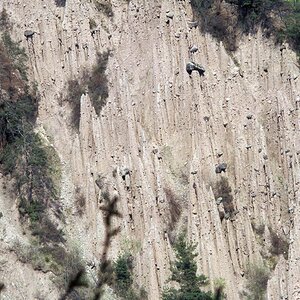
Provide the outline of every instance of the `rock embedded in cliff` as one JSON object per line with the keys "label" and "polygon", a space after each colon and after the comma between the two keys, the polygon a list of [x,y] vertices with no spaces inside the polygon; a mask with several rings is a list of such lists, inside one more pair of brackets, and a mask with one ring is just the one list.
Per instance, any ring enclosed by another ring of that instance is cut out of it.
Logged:
{"label": "rock embedded in cliff", "polygon": [[196,28],[198,26],[198,22],[196,21],[188,21],[187,23],[189,28],[192,29],[192,28]]}
{"label": "rock embedded in cliff", "polygon": [[198,47],[194,45],[190,48],[190,52],[193,53],[197,52],[198,51]]}
{"label": "rock embedded in cliff", "polygon": [[188,62],[186,66],[186,70],[190,76],[193,70],[194,71],[198,71],[200,76],[204,76],[205,70],[203,67],[196,63],[192,62]]}
{"label": "rock embedded in cliff", "polygon": [[170,11],[167,11],[166,16],[171,19],[173,19],[174,15],[174,13]]}
{"label": "rock embedded in cliff", "polygon": [[25,30],[24,32],[24,36],[27,38],[25,39],[32,38],[35,33],[34,31],[30,30]]}
{"label": "rock embedded in cliff", "polygon": [[130,176],[130,172],[129,168],[125,167],[124,168],[120,170],[120,174],[123,180],[126,180],[126,177],[129,176]]}
{"label": "rock embedded in cliff", "polygon": [[221,163],[217,165],[215,169],[215,171],[218,175],[219,174],[226,171],[227,167],[227,164],[225,163]]}
{"label": "rock embedded in cliff", "polygon": [[216,200],[216,204],[219,205],[222,203],[223,199],[222,197],[218,197]]}

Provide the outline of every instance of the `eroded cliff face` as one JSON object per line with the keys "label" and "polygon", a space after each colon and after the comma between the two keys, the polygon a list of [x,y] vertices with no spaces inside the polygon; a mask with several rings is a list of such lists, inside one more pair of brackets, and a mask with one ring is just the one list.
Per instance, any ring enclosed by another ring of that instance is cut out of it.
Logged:
{"label": "eroded cliff face", "polygon": [[[65,7],[56,7],[53,1],[4,0],[0,4],[0,9],[6,9],[13,24],[13,37],[21,42],[28,53],[32,79],[37,82],[41,98],[38,123],[40,131],[54,146],[60,156],[62,167],[61,199],[65,220],[61,225],[69,243],[78,247],[85,262],[98,264],[103,245],[104,227],[101,206],[101,191],[95,182],[100,174],[111,192],[119,195],[119,209],[124,217],[114,222],[121,227],[121,231],[113,240],[109,256],[114,259],[120,251],[130,248],[135,258],[135,281],[146,288],[150,299],[158,299],[169,275],[169,262],[174,258],[171,243],[182,227],[187,226],[189,238],[198,243],[198,268],[212,280],[220,277],[225,279],[227,299],[241,299],[245,288],[246,272],[249,263],[275,262],[268,286],[268,299],[300,299],[300,279],[299,138],[300,77],[295,54],[286,47],[275,46],[271,40],[264,39],[260,33],[241,39],[238,51],[229,55],[223,46],[208,35],[201,34],[198,28],[189,28],[193,16],[189,1],[119,1],[112,1],[113,17],[109,17],[97,11],[91,1],[67,0]],[[57,299],[59,294],[51,280],[52,274],[33,271],[28,264],[24,266],[9,249],[16,240],[26,243],[30,237],[23,235],[18,220],[17,206],[9,196],[1,192],[1,254],[2,258],[1,273],[6,285],[2,295],[3,299],[34,299],[40,293],[44,299]],[[70,124],[70,106],[61,100],[66,94],[67,81],[80,75],[84,68],[93,68],[98,53],[112,50],[108,62],[109,98],[98,117],[94,111],[88,93],[81,97],[80,127],[78,134]],[[274,233],[289,244],[288,253],[270,253]],[[202,78],[196,72],[189,76],[184,67],[191,60],[203,65],[206,71]],[[86,200],[83,215],[77,214],[76,192],[79,188]],[[216,173],[215,168],[218,163],[227,163],[226,172]],[[29,40],[24,37],[24,29],[37,32]],[[91,34],[89,20],[94,19],[98,28]],[[195,44],[199,50],[193,54],[188,51]],[[90,269],[91,276],[96,276],[97,269]],[[264,227],[263,233],[258,234],[256,229]]]}

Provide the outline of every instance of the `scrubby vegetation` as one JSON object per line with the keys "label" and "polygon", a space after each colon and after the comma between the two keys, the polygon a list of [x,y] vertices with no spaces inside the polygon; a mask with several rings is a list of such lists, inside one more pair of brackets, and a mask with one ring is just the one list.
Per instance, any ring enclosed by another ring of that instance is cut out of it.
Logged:
{"label": "scrubby vegetation", "polygon": [[116,293],[120,299],[129,300],[146,300],[147,298],[146,292],[142,289],[134,288],[133,281],[133,257],[129,254],[120,255],[113,265],[113,270],[114,276],[112,285]]}
{"label": "scrubby vegetation", "polygon": [[105,73],[110,53],[109,51],[100,54],[99,52],[98,56],[97,61],[94,67],[91,71],[87,70],[84,70],[81,76],[77,79],[70,80],[68,83],[68,94],[65,99],[70,105],[72,109],[71,118],[71,123],[75,129],[79,129],[80,115],[80,99],[82,94],[88,92],[93,106],[95,110],[98,115],[105,104],[108,96],[108,81]]}
{"label": "scrubby vegetation", "polygon": [[213,186],[213,192],[216,199],[221,198],[222,198],[222,202],[224,207],[225,214],[227,214],[229,218],[230,217],[232,216],[235,210],[234,207],[232,192],[232,190],[228,182],[228,179],[224,177],[220,177],[222,178]]}
{"label": "scrubby vegetation", "polygon": [[32,246],[26,246],[16,243],[13,249],[21,261],[32,264],[33,268],[46,272],[51,271],[58,277],[57,284],[61,287],[66,287],[69,280],[77,267],[81,266],[79,258],[67,250],[63,233],[56,223],[62,216],[59,201],[60,161],[54,148],[49,146],[41,134],[37,132],[35,124],[38,112],[39,97],[35,85],[28,81],[26,71],[26,61],[27,57],[24,49],[11,39],[9,32],[5,27],[5,31],[0,42],[0,170],[13,184],[13,195],[17,198],[20,218],[24,230],[31,233]]}
{"label": "scrubby vegetation", "polygon": [[13,63],[13,65],[19,72],[23,80],[27,80],[27,73],[26,75],[27,69],[26,65],[27,57],[27,56],[25,52],[25,49],[20,47],[18,43],[13,41],[10,36],[10,34],[6,31],[5,31],[2,36],[2,41],[7,52],[9,57]]}
{"label": "scrubby vegetation", "polygon": [[299,53],[300,49],[300,4],[298,1],[270,0],[227,0],[222,2],[215,0],[191,0],[191,4],[193,8],[195,16],[200,22],[201,30],[209,33],[214,37],[223,42],[227,50],[234,51],[237,47],[237,42],[241,33],[255,33],[260,26],[264,32],[268,36],[272,35],[279,42],[286,40],[293,46],[295,50]]}
{"label": "scrubby vegetation", "polygon": [[271,246],[269,250],[272,255],[274,255],[278,256],[282,254],[286,260],[287,258],[288,260],[289,244],[286,240],[286,239],[279,235],[269,227],[270,234]]}
{"label": "scrubby vegetation", "polygon": [[94,0],[95,5],[97,10],[100,12],[104,13],[105,15],[109,17],[113,17],[113,14],[112,5],[110,1],[111,0]]}
{"label": "scrubby vegetation", "polygon": [[19,199],[19,211],[23,221],[29,218],[32,232],[45,242],[53,240],[61,239],[61,233],[56,228],[45,214],[46,208],[51,207],[58,217],[60,214],[60,207],[58,203],[58,192],[54,182],[54,178],[57,171],[56,167],[49,164],[53,159],[50,155],[52,152],[49,146],[44,145],[39,135],[34,132],[34,124],[37,113],[38,98],[31,94],[27,89],[19,97],[16,101],[3,97],[0,107],[0,119],[1,129],[0,136],[2,147],[0,155],[1,168],[4,174],[10,175],[14,179],[17,195]]}
{"label": "scrubby vegetation", "polygon": [[248,300],[261,300],[265,299],[265,294],[267,289],[267,285],[269,278],[269,270],[263,265],[250,265],[248,269],[247,276],[248,280],[247,281],[247,286],[246,284],[247,290],[246,294]]}
{"label": "scrubby vegetation", "polygon": [[262,237],[265,232],[265,224],[261,223],[260,224],[256,224],[256,223],[252,221],[251,224],[252,228],[254,232],[255,233],[259,236]]}
{"label": "scrubby vegetation", "polygon": [[0,30],[2,31],[7,30],[11,27],[8,15],[6,9],[3,9],[0,14]]}
{"label": "scrubby vegetation", "polygon": [[214,299],[214,298],[211,292],[206,292],[201,290],[200,287],[206,285],[208,281],[207,277],[203,275],[197,275],[197,266],[194,260],[197,255],[195,253],[196,245],[187,242],[184,234],[182,232],[178,238],[174,245],[175,252],[176,256],[176,260],[171,266],[171,270],[172,274],[170,280],[175,282],[179,285],[179,289],[171,288],[165,289],[162,296],[162,300],[188,300],[192,299],[199,300],[210,300]]}

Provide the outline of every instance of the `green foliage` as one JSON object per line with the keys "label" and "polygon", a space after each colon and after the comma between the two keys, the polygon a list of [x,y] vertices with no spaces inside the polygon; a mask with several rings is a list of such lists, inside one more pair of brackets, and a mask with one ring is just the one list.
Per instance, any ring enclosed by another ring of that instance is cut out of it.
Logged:
{"label": "green foliage", "polygon": [[53,280],[54,282],[62,291],[67,289],[70,282],[72,282],[79,273],[81,274],[76,290],[79,291],[78,287],[87,286],[88,283],[84,271],[84,265],[78,251],[72,247],[70,251],[66,251],[65,248],[59,245],[54,246],[50,245],[45,245],[38,242],[34,241],[32,245],[25,245],[18,242],[15,243],[13,249],[16,253],[20,261],[24,263],[30,263],[35,270],[39,270],[45,273],[51,272],[57,276]]}
{"label": "green foliage", "polygon": [[[60,207],[57,202],[58,196],[58,192],[55,185],[58,175],[58,169],[51,165],[55,162],[59,163],[56,152],[49,146],[45,145],[38,134],[34,130],[38,109],[38,101],[39,97],[36,93],[36,88],[30,90],[29,86],[24,81],[27,77],[23,76],[23,80],[20,76],[15,75],[14,80],[9,80],[9,84],[6,84],[5,77],[1,83],[0,104],[0,165],[2,172],[6,175],[10,175],[14,180],[15,188],[15,192],[19,199],[19,212],[22,221],[29,219],[31,232],[43,243],[58,242],[64,242],[62,234],[50,219],[46,213],[46,208],[52,208],[55,215],[60,217]],[[8,33],[3,33],[3,45],[0,45],[0,60],[5,63],[5,70],[9,70],[9,74],[16,73],[21,60],[25,64],[26,55],[23,49],[19,48],[18,44],[12,41]],[[0,74],[2,70],[2,66],[0,66]]]}
{"label": "green foliage", "polygon": [[131,262],[130,257],[126,255],[123,255],[119,257],[115,263],[114,267],[115,277],[115,285],[117,293],[121,295],[129,289],[133,283],[132,274],[132,266]]}
{"label": "green foliage", "polygon": [[248,292],[247,299],[250,300],[261,300],[265,299],[265,295],[269,278],[269,271],[265,266],[255,265],[251,265],[247,273],[248,278],[246,288],[247,286]]}
{"label": "green foliage", "polygon": [[226,284],[225,285],[225,280],[222,278],[218,278],[214,280],[214,297],[213,299],[215,300],[219,300],[226,299],[226,295],[224,291]]}
{"label": "green foliage", "polygon": [[4,146],[0,154],[1,167],[5,174],[10,174],[15,180],[16,190],[20,199],[19,207],[21,216],[25,217],[28,216],[32,223],[42,220],[45,207],[57,199],[57,192],[52,177],[52,170],[49,164],[49,158],[47,150],[47,146],[44,146],[38,134],[33,131],[34,121],[36,120],[38,100],[27,92],[20,97],[17,102],[7,101],[3,101],[0,107],[0,119],[1,129],[0,136]]}
{"label": "green foliage", "polygon": [[9,18],[7,12],[5,8],[3,8],[2,12],[0,14],[0,30],[5,30],[9,28],[10,26]]}
{"label": "green foliage", "polygon": [[131,255],[127,254],[122,254],[124,255],[120,255],[113,265],[113,271],[114,275],[113,286],[116,293],[121,299],[130,300],[142,300],[147,299],[147,295],[143,289],[136,290],[133,286],[133,268],[132,261],[133,259]]}
{"label": "green foliage", "polygon": [[9,101],[10,100],[4,101],[0,104],[0,139],[5,146],[3,150],[0,154],[0,159],[3,169],[6,174],[14,172],[17,172],[16,167],[19,157],[21,157],[25,149],[24,148],[28,143],[28,139],[32,138],[32,134],[28,134],[32,128],[32,124],[35,120],[37,115],[37,105],[38,99],[29,94],[28,90],[22,95],[20,95],[17,102]]}
{"label": "green foliage", "polygon": [[5,47],[13,63],[15,68],[20,72],[22,79],[27,81],[27,73],[26,75],[27,68],[26,66],[27,56],[24,48],[19,47],[19,43],[15,42],[12,40],[8,31],[5,31],[2,36],[2,40]]}
{"label": "green foliage", "polygon": [[184,234],[182,232],[179,236],[174,246],[176,255],[176,260],[171,267],[171,281],[176,281],[179,285],[179,289],[169,288],[171,289],[166,289],[163,293],[162,299],[165,300],[209,300],[213,299],[212,292],[205,292],[200,289],[200,286],[204,286],[209,282],[206,276],[202,274],[197,276],[197,266],[194,260],[197,255],[194,252],[196,248],[196,245],[187,242]]}
{"label": "green foliage", "polygon": [[218,40],[223,42],[226,49],[232,51],[236,50],[238,38],[240,33],[252,33],[256,32],[260,25],[263,29],[266,36],[272,35],[276,41],[280,41],[287,40],[299,54],[300,48],[300,44],[299,40],[300,34],[300,28],[299,1],[297,0],[292,5],[291,1],[279,0],[228,0],[224,1],[210,0],[191,0],[191,4],[195,15],[199,19],[201,30],[209,33]]}
{"label": "green foliage", "polygon": [[299,1],[295,1],[294,5],[290,4],[290,12],[285,18],[285,27],[283,31],[283,37],[289,41],[297,52],[298,56],[300,55],[300,3]]}

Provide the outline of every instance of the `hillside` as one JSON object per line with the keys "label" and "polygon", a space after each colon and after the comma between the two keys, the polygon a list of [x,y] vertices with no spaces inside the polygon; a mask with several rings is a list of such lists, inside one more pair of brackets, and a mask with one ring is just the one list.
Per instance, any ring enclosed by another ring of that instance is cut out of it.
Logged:
{"label": "hillside", "polygon": [[[1,166],[0,205],[0,281],[1,299],[60,299],[80,270],[84,270],[89,287],[81,287],[66,299],[91,299],[94,289],[104,277],[99,276],[103,270],[103,260],[114,261],[124,252],[132,255],[133,279],[136,286],[145,289],[148,299],[160,299],[170,275],[170,262],[174,260],[174,240],[186,228],[188,239],[196,243],[198,270],[209,278],[208,290],[214,290],[216,279],[223,278],[227,300],[247,299],[251,268],[262,267],[270,272],[265,289],[267,299],[300,299],[300,137],[299,133],[300,87],[300,74],[297,56],[292,45],[284,41],[277,43],[261,29],[237,34],[236,49],[229,49],[227,43],[203,28],[189,0],[118,0],[0,1],[0,11],[6,10],[5,22],[0,23],[2,42],[0,49]],[[187,73],[188,62],[199,64],[205,71]],[[106,291],[102,299],[117,299],[112,284]],[[3,39],[5,31],[12,40]],[[17,130],[10,130],[16,123]]]}

